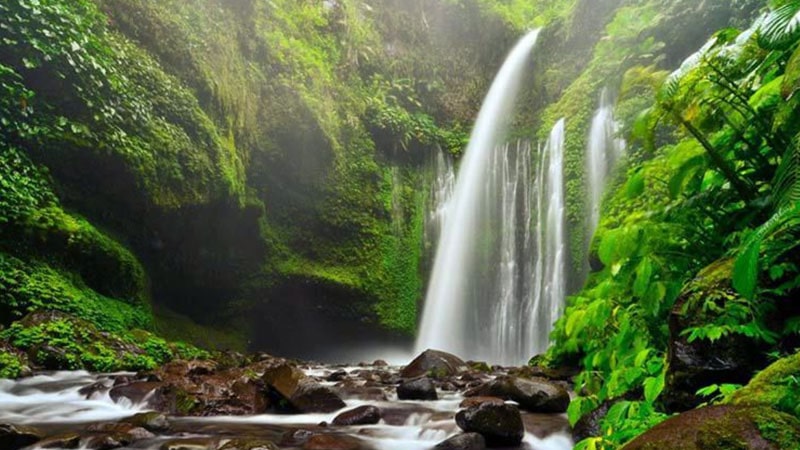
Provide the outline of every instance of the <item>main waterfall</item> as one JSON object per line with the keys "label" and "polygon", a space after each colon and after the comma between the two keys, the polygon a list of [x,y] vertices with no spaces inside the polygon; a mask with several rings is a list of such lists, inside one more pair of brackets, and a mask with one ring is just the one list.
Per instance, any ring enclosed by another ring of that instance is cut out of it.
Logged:
{"label": "main waterfall", "polygon": [[480,112],[458,172],[455,189],[446,205],[447,219],[443,221],[416,349],[434,348],[447,351],[469,358],[507,364],[521,364],[531,356],[546,349],[552,324],[560,313],[565,293],[565,268],[566,254],[564,214],[563,161],[564,123],[559,122],[545,148],[533,153],[530,143],[502,144],[528,59],[538,37],[538,30],[523,38],[512,51],[497,76]]}

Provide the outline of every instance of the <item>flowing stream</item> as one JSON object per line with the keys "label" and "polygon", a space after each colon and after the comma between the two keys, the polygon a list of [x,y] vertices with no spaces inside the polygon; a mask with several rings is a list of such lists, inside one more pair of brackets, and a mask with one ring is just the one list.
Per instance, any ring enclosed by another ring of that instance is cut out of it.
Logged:
{"label": "flowing stream", "polygon": [[[459,393],[439,390],[439,401],[399,401],[394,394],[383,400],[369,400],[353,397],[345,399],[347,406],[342,410],[327,414],[306,414],[286,415],[268,414],[238,417],[224,416],[192,418],[169,417],[169,430],[139,440],[122,450],[151,450],[174,449],[211,450],[223,447],[227,441],[240,438],[284,441],[319,433],[346,434],[364,450],[429,450],[443,440],[460,432],[454,423],[453,416],[463,398]],[[79,449],[88,449],[93,436],[92,424],[110,424],[147,410],[146,404],[134,404],[125,399],[116,404],[108,393],[118,377],[133,377],[133,374],[96,375],[84,372],[59,372],[39,375],[18,381],[0,379],[0,423],[30,426],[44,432],[44,436],[63,436],[65,432],[81,435]],[[568,426],[564,415],[524,414],[523,420],[528,431],[520,448],[530,450],[566,450],[573,447],[568,434]],[[330,423],[342,411],[366,404],[379,407],[383,412],[383,418],[378,424],[346,427],[321,426],[322,422]],[[323,381],[335,371],[344,371],[355,379],[373,372],[363,367],[307,366],[305,373],[326,386],[334,386],[333,382]],[[25,450],[60,449],[48,444],[34,444]],[[280,448],[299,449],[303,444],[281,443]],[[385,368],[392,372],[398,368]]]}

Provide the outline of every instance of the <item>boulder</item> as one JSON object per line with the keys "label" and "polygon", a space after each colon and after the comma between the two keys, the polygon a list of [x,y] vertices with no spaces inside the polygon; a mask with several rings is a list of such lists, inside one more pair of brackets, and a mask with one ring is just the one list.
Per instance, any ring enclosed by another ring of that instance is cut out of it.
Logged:
{"label": "boulder", "polygon": [[0,424],[0,449],[17,450],[31,445],[41,440],[41,434],[36,430],[32,428],[18,425],[4,424]]}
{"label": "boulder", "polygon": [[438,378],[454,375],[467,368],[466,363],[456,356],[445,352],[434,350],[426,350],[400,371],[401,378],[415,378],[423,376],[432,376]]}
{"label": "boulder", "polygon": [[544,379],[523,379],[507,376],[501,376],[466,392],[465,397],[474,397],[481,396],[496,397],[518,403],[522,409],[532,412],[541,413],[565,413],[570,403],[569,393],[562,387]]}
{"label": "boulder", "polygon": [[338,426],[369,425],[378,423],[381,418],[381,410],[374,406],[366,405],[340,413],[333,421],[333,425]]}
{"label": "boulder", "polygon": [[622,450],[657,450],[670,449],[693,450],[720,449],[751,449],[778,450],[796,448],[800,438],[800,421],[792,416],[764,407],[748,407],[725,405],[706,407],[684,413],[671,418],[649,430],[626,445]]}
{"label": "boulder", "polygon": [[759,373],[744,387],[734,392],[729,400],[731,404],[747,406],[769,406],[779,411],[793,415],[800,418],[800,410],[798,406],[800,402],[800,388],[797,383],[790,380],[800,380],[800,352],[792,356],[778,360]]}
{"label": "boulder", "polygon": [[580,417],[580,418],[575,424],[572,429],[573,440],[577,442],[590,437],[601,436],[601,422],[606,416],[609,410],[614,403],[609,401],[605,401],[596,408]]}
{"label": "boulder", "polygon": [[499,405],[488,403],[484,403],[459,411],[456,415],[456,423],[463,431],[477,433],[483,436],[488,447],[494,447],[515,446],[520,444],[524,436],[524,427],[519,409],[515,406],[507,404]]}
{"label": "boulder", "polygon": [[681,412],[697,407],[704,399],[695,393],[701,388],[714,384],[746,384],[754,372],[765,366],[761,345],[753,339],[740,335],[732,335],[712,342],[705,339],[697,339],[691,342],[682,332],[689,328],[713,322],[716,315],[702,306],[711,301],[724,309],[728,299],[738,296],[731,284],[733,259],[727,258],[713,263],[699,272],[695,278],[684,287],[668,317],[669,334],[666,385],[661,397],[666,408],[672,412]]}
{"label": "boulder", "polygon": [[106,434],[94,436],[89,439],[85,449],[94,450],[112,450],[127,446],[133,441],[127,434],[119,433],[113,433],[111,434]]}
{"label": "boulder", "polygon": [[455,450],[482,450],[486,449],[486,441],[483,436],[477,433],[464,433],[452,437],[440,443],[435,446],[436,449]]}
{"label": "boulder", "polygon": [[305,380],[306,376],[303,371],[292,365],[286,364],[282,364],[278,366],[267,370],[263,375],[261,379],[266,383],[269,388],[287,399],[292,397],[297,389],[301,380]]}
{"label": "boulder", "polygon": [[340,397],[329,388],[310,380],[303,380],[296,388],[294,393],[288,400],[293,408],[302,413],[328,413],[336,411],[346,407],[346,405]]}
{"label": "boulder", "polygon": [[438,398],[435,387],[431,379],[425,377],[401,383],[397,388],[397,393],[399,400],[437,400]]}

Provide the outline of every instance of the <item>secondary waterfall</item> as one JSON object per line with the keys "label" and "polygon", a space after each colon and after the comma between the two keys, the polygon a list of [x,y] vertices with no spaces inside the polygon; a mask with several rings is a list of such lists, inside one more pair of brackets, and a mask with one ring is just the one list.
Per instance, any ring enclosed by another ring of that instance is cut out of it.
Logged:
{"label": "secondary waterfall", "polygon": [[501,145],[520,85],[528,58],[537,40],[538,30],[523,38],[512,51],[497,76],[481,109],[459,171],[452,199],[446,204],[447,212],[437,250],[416,349],[435,348],[455,353],[463,357],[507,364],[519,364],[547,348],[549,332],[562,307],[566,287],[565,272],[566,249],[564,223],[563,155],[564,122],[559,122],[536,164],[532,164],[533,153],[530,144]]}
{"label": "secondary waterfall", "polygon": [[606,89],[602,90],[599,107],[594,116],[590,130],[589,141],[586,150],[586,170],[588,185],[589,214],[587,226],[589,240],[593,236],[599,221],[601,201],[608,175],[615,162],[618,160],[625,148],[625,142],[617,138],[618,124],[613,117],[613,105]]}
{"label": "secondary waterfall", "polygon": [[424,220],[423,237],[426,253],[439,242],[442,228],[446,219],[450,202],[455,186],[455,172],[451,159],[441,149],[435,153],[432,163],[432,169],[431,178],[429,179],[430,187],[426,204],[427,206],[427,213]]}

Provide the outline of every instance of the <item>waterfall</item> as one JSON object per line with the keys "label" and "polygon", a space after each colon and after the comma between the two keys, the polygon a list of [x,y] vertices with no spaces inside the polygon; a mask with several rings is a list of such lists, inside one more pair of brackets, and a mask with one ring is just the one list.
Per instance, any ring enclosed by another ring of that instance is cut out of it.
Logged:
{"label": "waterfall", "polygon": [[536,268],[534,272],[533,312],[532,319],[534,337],[529,355],[544,352],[549,345],[549,335],[556,320],[560,317],[566,296],[567,276],[567,259],[565,193],[563,169],[564,163],[565,131],[565,119],[560,119],[552,130],[541,156],[540,169],[538,181],[536,228],[538,247],[536,258]]}
{"label": "waterfall", "polygon": [[435,153],[432,163],[432,176],[429,181],[430,189],[426,203],[427,205],[427,213],[424,220],[423,237],[426,252],[438,243],[443,226],[447,216],[448,206],[455,187],[455,172],[451,159],[445,155],[444,151],[440,150]]}
{"label": "waterfall", "polygon": [[[461,164],[452,198],[447,205],[447,213],[438,246],[417,342],[417,350],[434,348],[447,351],[469,358],[512,364],[522,363],[536,352],[546,348],[553,315],[560,311],[565,288],[564,272],[565,250],[563,222],[563,121],[559,122],[555,139],[551,139],[538,164],[531,164],[532,153],[531,144],[501,145],[528,58],[536,42],[538,31],[534,31],[523,38],[512,51],[495,79],[477,119],[470,141]],[[531,222],[534,207],[537,214],[547,208],[534,227]],[[539,173],[539,182],[533,182],[534,172]],[[549,168],[543,170],[545,157]]]}
{"label": "waterfall", "polygon": [[593,118],[586,150],[586,170],[588,185],[589,213],[587,227],[589,240],[593,236],[599,221],[601,201],[608,175],[615,162],[618,160],[625,148],[625,141],[615,138],[618,131],[618,124],[613,117],[613,105],[605,88],[601,94],[600,104]]}

